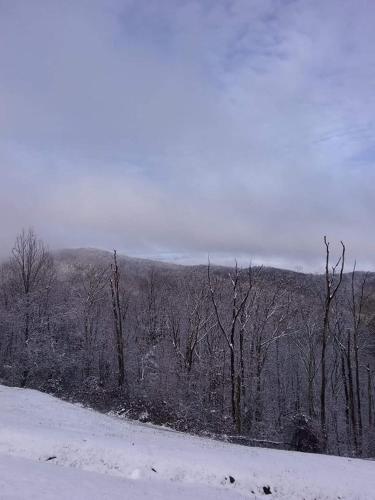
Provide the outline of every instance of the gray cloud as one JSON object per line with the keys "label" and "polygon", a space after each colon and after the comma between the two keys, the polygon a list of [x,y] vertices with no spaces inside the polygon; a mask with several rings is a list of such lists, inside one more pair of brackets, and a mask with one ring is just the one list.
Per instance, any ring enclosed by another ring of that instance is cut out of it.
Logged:
{"label": "gray cloud", "polygon": [[33,225],[53,246],[81,246],[116,247],[130,254],[179,256],[192,260],[204,259],[208,252],[223,260],[236,256],[291,267],[317,268],[322,251],[321,238],[326,232],[332,241],[344,238],[352,255],[366,266],[373,267],[375,237],[370,229],[375,208],[374,185],[374,98],[375,61],[372,53],[374,8],[370,2],[334,1],[180,1],[17,1],[0,3],[0,196],[2,252],[8,251],[15,234],[23,226]]}

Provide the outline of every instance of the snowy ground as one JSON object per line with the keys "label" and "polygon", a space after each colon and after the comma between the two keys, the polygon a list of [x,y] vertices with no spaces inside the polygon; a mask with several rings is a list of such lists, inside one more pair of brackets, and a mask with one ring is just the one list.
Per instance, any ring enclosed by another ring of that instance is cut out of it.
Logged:
{"label": "snowy ground", "polygon": [[375,462],[237,446],[194,437],[163,429],[106,416],[35,391],[0,386],[0,500],[109,499],[197,500],[244,499],[351,499],[375,500]]}

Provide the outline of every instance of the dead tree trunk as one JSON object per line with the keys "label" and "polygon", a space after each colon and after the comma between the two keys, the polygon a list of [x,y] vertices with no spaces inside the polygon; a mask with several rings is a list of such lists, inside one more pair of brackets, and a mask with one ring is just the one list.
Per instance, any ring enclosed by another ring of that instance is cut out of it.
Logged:
{"label": "dead tree trunk", "polygon": [[363,436],[362,410],[360,384],[360,373],[359,369],[360,365],[359,356],[359,337],[361,325],[362,323],[363,307],[365,303],[365,290],[367,278],[367,275],[364,276],[360,288],[358,299],[356,298],[355,281],[356,264],[355,264],[352,272],[351,287],[351,309],[353,321],[353,342],[355,373],[356,399],[357,406],[358,432],[359,447],[361,452]]}
{"label": "dead tree trunk", "polygon": [[369,429],[371,428],[373,424],[372,405],[372,394],[371,373],[370,366],[368,363],[367,368],[367,380],[368,400],[368,423]]}
{"label": "dead tree trunk", "polygon": [[[320,417],[321,431],[325,447],[327,446],[326,409],[326,395],[327,379],[326,356],[329,328],[329,321],[332,302],[342,282],[344,268],[345,252],[345,245],[341,241],[342,249],[341,255],[335,266],[333,266],[331,272],[329,268],[330,260],[329,244],[325,235],[324,242],[326,249],[325,284],[326,285],[324,307],[322,334],[321,359],[321,379],[320,402]],[[340,268],[339,277],[337,283],[335,280],[336,272],[338,268]]]}
{"label": "dead tree trunk", "polygon": [[345,361],[345,357],[343,353],[341,353],[341,368],[343,383],[345,399],[345,422],[346,426],[347,444],[347,445],[349,449],[350,441],[350,428],[349,407],[349,393],[346,374]]}
{"label": "dead tree trunk", "polygon": [[114,324],[115,342],[118,367],[118,386],[121,387],[124,385],[124,353],[123,330],[123,314],[120,296],[120,274],[117,261],[116,249],[114,251],[113,258],[113,262],[111,266],[111,275],[110,282],[112,305]]}
{"label": "dead tree trunk", "polygon": [[348,331],[347,346],[347,362],[348,378],[349,400],[349,411],[351,420],[354,445],[356,453],[358,453],[357,425],[356,420],[355,406],[354,389],[352,369],[351,352],[351,341],[350,330]]}

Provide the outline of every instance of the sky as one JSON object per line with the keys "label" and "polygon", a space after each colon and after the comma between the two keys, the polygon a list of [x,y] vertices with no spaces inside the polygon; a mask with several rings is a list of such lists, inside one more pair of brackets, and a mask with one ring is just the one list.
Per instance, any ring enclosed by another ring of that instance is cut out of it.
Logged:
{"label": "sky", "polygon": [[80,247],[117,248],[119,252],[181,262],[207,262],[207,254],[219,263],[238,259],[301,270],[318,270],[324,256],[324,234],[338,251],[340,239],[346,243],[349,259],[356,258],[361,268],[375,269],[375,232],[373,226],[375,207],[375,2],[359,0],[104,0],[0,0],[0,256],[8,253],[19,230],[31,226],[53,248]]}

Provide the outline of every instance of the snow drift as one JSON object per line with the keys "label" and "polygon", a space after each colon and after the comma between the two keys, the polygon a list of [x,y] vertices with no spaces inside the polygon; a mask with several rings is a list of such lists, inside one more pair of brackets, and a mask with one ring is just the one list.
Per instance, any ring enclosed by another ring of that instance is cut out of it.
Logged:
{"label": "snow drift", "polygon": [[208,500],[249,498],[299,499],[375,499],[375,462],[369,461],[238,446],[200,438],[157,427],[107,416],[36,391],[0,386],[0,496],[1,500],[32,499],[44,500],[63,499],[202,499]]}

